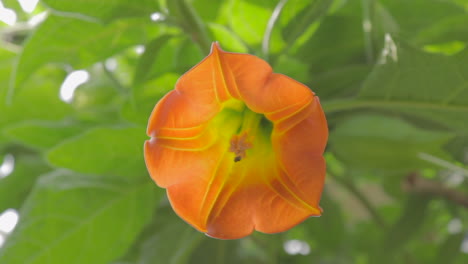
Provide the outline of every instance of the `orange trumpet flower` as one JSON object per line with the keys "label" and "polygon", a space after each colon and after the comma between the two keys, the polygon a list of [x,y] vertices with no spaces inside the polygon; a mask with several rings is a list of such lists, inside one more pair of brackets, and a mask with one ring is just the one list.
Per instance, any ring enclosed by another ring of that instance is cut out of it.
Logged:
{"label": "orange trumpet flower", "polygon": [[167,189],[167,194],[173,208],[179,216],[198,230],[212,237],[224,239],[235,239],[249,235],[255,230],[266,233],[275,233],[285,231],[311,216],[321,215],[319,204],[325,177],[325,163],[323,153],[328,135],[327,123],[318,98],[308,87],[286,76],[272,72],[271,67],[264,61],[252,55],[232,53],[221,50],[217,43],[213,43],[211,52],[208,56],[179,79],[174,89],[162,98],[155,107],[150,117],[147,132],[151,139],[145,142],[145,161],[151,177],[159,186]]}

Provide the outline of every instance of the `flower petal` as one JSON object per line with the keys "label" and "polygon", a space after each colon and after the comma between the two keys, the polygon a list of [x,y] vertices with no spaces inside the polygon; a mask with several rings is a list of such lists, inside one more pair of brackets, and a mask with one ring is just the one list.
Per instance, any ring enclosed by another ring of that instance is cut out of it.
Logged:
{"label": "flower petal", "polygon": [[[273,73],[271,67],[264,61],[252,55],[223,52],[215,42],[210,55],[180,78],[175,89],[166,95],[155,107],[148,123],[148,135],[152,138],[145,143],[145,160],[152,178],[160,186],[166,188],[170,202],[178,215],[197,229],[214,237],[226,239],[240,238],[249,234],[254,230],[270,233],[285,231],[309,217],[322,214],[319,205],[325,174],[325,162],[322,156],[328,136],[327,123],[318,99],[312,91],[304,85],[284,75]],[[248,136],[255,141],[249,143],[246,136],[242,133],[242,142],[234,140],[243,114],[230,114],[239,110],[238,104],[245,104],[249,110],[264,116],[271,124],[271,134],[263,135],[265,129]],[[241,148],[235,160],[231,151]]]}

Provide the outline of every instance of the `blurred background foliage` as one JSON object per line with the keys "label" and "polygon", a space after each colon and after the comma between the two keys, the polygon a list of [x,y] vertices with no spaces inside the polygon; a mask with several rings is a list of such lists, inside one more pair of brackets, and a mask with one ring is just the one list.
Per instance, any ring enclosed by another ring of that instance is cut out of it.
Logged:
{"label": "blurred background foliage", "polygon": [[[99,263],[125,264],[168,263],[453,263],[468,263],[468,25],[468,0],[185,0],[140,0],[74,1],[42,0],[33,8],[25,9],[25,3],[34,1],[1,0],[0,13],[0,111],[0,222],[10,218],[10,228],[0,229],[0,263],[10,264]],[[146,122],[152,109],[161,96],[173,88],[177,78],[208,54],[211,42],[217,40],[226,51],[251,53],[267,60],[275,70],[307,84],[320,97],[329,122],[330,138],[326,154],[328,174],[321,206],[325,209],[322,217],[308,220],[287,232],[274,235],[256,234],[233,242],[211,239],[193,229],[173,213],[164,194],[149,178],[142,156]]]}

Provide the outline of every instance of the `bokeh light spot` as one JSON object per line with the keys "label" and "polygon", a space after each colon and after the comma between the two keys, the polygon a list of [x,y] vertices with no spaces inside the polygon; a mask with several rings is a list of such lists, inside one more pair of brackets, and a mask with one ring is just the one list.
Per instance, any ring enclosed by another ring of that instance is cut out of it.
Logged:
{"label": "bokeh light spot", "polygon": [[85,83],[89,80],[89,73],[85,70],[78,70],[72,72],[68,74],[61,86],[60,91],[60,97],[64,102],[71,103],[73,99],[74,92],[76,88]]}

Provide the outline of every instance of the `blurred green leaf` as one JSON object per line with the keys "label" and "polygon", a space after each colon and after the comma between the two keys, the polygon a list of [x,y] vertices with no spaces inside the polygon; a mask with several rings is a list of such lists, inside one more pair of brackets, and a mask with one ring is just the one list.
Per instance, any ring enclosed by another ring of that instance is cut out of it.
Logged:
{"label": "blurred green leaf", "polygon": [[216,21],[217,18],[223,3],[227,2],[226,1],[222,1],[202,0],[193,0],[192,4],[195,9],[200,16],[206,22],[212,22]]}
{"label": "blurred green leaf", "polygon": [[11,139],[33,148],[36,148],[40,150],[45,150],[55,146],[65,139],[78,134],[85,129],[84,125],[79,125],[68,122],[55,123],[57,122],[37,121],[33,120],[19,123],[13,125],[5,128],[4,133]]}
{"label": "blurred green leaf", "polygon": [[120,128],[104,127],[100,127],[88,131],[76,137],[70,139],[57,146],[50,151],[47,156],[49,161],[54,165],[58,167],[68,168],[77,172],[99,174],[108,174],[118,176],[125,176],[137,179],[148,177],[144,163],[143,156],[143,145],[147,137],[143,127],[124,127]]}
{"label": "blurred green leaf", "polygon": [[457,160],[463,164],[468,164],[468,157],[466,154],[466,152],[468,144],[468,134],[466,135],[458,136],[451,141],[447,146],[447,148],[456,160]]}
{"label": "blurred green leaf", "polygon": [[[330,192],[325,193],[321,198],[320,206],[325,209],[321,217],[308,219],[287,233],[287,239],[299,239],[308,242],[311,246],[312,255],[330,256],[334,256],[336,248],[345,243],[344,238],[346,235],[347,231],[344,224],[345,219],[344,218],[340,206],[330,198]],[[317,247],[322,250],[317,251]]]}
{"label": "blurred green leaf", "polygon": [[440,157],[446,157],[447,155],[440,148],[452,138],[453,134],[447,132],[433,131],[427,130],[413,126],[406,122],[400,119],[376,115],[359,115],[342,121],[330,135],[330,144],[337,157],[354,168],[362,168],[379,170],[393,170],[398,171],[414,169],[429,165],[418,157],[419,153],[428,153]]}
{"label": "blurred green leaf", "polygon": [[416,236],[421,227],[428,216],[428,205],[431,200],[430,197],[424,195],[420,196],[416,195],[410,195],[401,211],[401,215],[399,218],[390,229],[385,236],[383,245],[377,248],[377,254],[375,255],[376,259],[371,259],[370,263],[374,263],[377,259],[379,263],[398,263],[398,255],[394,254],[400,249],[404,248],[410,239]]}
{"label": "blurred green leaf", "polygon": [[156,59],[159,52],[164,45],[171,39],[172,35],[163,35],[154,39],[145,45],[145,51],[141,56],[136,66],[133,81],[133,86],[137,86],[147,81],[149,74],[155,63],[159,63]]}
{"label": "blurred green leaf", "polygon": [[204,53],[208,53],[210,48],[211,43],[206,26],[203,22],[198,14],[194,8],[185,0],[173,0],[166,2],[167,6],[169,12],[181,28],[191,37],[192,41],[198,45],[198,49]]}
{"label": "blurred green leaf", "polygon": [[0,250],[0,262],[9,264],[36,263],[60,264],[65,263],[107,263],[123,254],[141,230],[149,221],[153,211],[154,201],[153,183],[146,182],[135,184],[116,178],[100,178],[81,175],[65,171],[56,171],[41,177],[20,212],[20,221],[17,228]]}
{"label": "blurred green leaf", "polygon": [[280,55],[273,66],[274,71],[291,77],[300,82],[307,83],[311,78],[309,73],[309,69],[307,64],[301,61],[289,56],[285,55]]}
{"label": "blurred green leaf", "polygon": [[82,15],[94,18],[107,22],[114,19],[118,19],[126,17],[145,17],[149,20],[151,13],[158,11],[159,7],[158,1],[152,0],[129,1],[125,0],[110,0],[99,2],[101,1],[76,0],[72,1],[50,0],[43,0],[44,4],[53,9],[58,11],[70,13],[77,13],[74,15]]}
{"label": "blurred green leaf", "polygon": [[[29,154],[25,154],[21,155],[14,155],[14,169],[11,174],[4,178],[0,178],[0,213],[9,208],[14,208],[19,209],[27,196],[34,185],[36,180],[40,174],[47,172],[50,168],[41,160],[37,156]],[[0,164],[4,161],[0,160]]]}
{"label": "blurred green leaf", "polygon": [[51,63],[70,64],[74,68],[83,68],[109,57],[131,46],[144,43],[147,36],[147,32],[148,24],[142,19],[133,19],[121,20],[105,25],[69,17],[62,17],[54,15],[49,15],[46,20],[37,29],[27,42],[20,56],[16,70],[16,86],[20,86],[28,78],[39,68],[46,63]]}
{"label": "blurred green leaf", "polygon": [[274,5],[272,4],[270,8],[261,5],[263,1],[255,1],[237,0],[239,1],[234,1],[230,10],[229,24],[232,30],[243,40],[250,45],[255,46],[259,46],[262,41],[264,33]]}
{"label": "blurred green leaf", "polygon": [[85,123],[93,123],[97,125],[102,125],[119,123],[119,110],[123,100],[124,100],[128,97],[129,89],[126,85],[125,88],[122,83],[115,83],[113,78],[117,78],[112,71],[107,72],[104,70],[105,64],[101,63],[98,67],[93,67],[90,70],[90,76],[89,81],[77,87],[73,94],[73,96],[71,104],[75,111],[74,118]]}
{"label": "blurred green leaf", "polygon": [[[11,74],[12,68],[15,58],[15,53],[14,53],[0,47],[0,127],[4,127],[6,123],[15,119],[9,117],[8,110],[6,109],[10,108],[11,110],[11,106],[6,106],[7,101],[6,99],[8,92],[9,79]],[[0,143],[3,141],[7,141],[3,137],[1,130],[0,132]]]}
{"label": "blurred green leaf", "polygon": [[236,240],[226,240],[208,239],[204,239],[202,243],[197,247],[187,263],[191,264],[206,263],[222,263],[229,264],[240,263],[238,264],[247,263],[264,263],[258,261],[252,262],[252,260],[247,260],[246,257],[239,254],[239,244],[243,242]]}
{"label": "blurred green leaf", "polygon": [[[357,16],[337,12],[335,14],[325,17],[311,38],[310,38],[293,53],[295,57],[308,64],[314,73],[321,72],[325,72],[328,70],[333,70],[340,66],[351,64],[361,63],[365,61],[364,46],[364,36],[362,31],[361,18]],[[358,8],[355,12],[361,12]],[[340,31],[340,34],[335,33]]]}
{"label": "blurred green leaf", "polygon": [[450,56],[455,54],[463,50],[466,46],[464,42],[458,41],[450,41],[452,42],[448,42],[436,44],[424,45],[423,49],[427,52],[434,53],[438,53]]}
{"label": "blurred green leaf", "polygon": [[[440,25],[448,22],[443,22],[464,14],[466,11],[452,2],[448,1],[426,0],[414,0],[410,1],[400,0],[381,0],[382,5],[385,6],[398,25],[398,32],[400,36],[411,40],[412,39],[416,40],[422,36],[418,34],[426,35],[430,32],[435,33],[435,31],[439,31],[438,36],[441,32],[440,29]],[[444,28],[448,31],[453,30],[448,23]],[[414,12],[414,10],[418,10],[418,12]]]}
{"label": "blurred green leaf", "polygon": [[15,53],[5,49],[2,47],[0,47],[0,83],[2,84],[0,90],[0,94],[4,94],[6,92],[6,88],[8,83],[12,68],[12,64],[13,64],[16,54]]}
{"label": "blurred green leaf", "polygon": [[451,57],[442,55],[425,53],[401,44],[398,48],[398,58],[396,62],[388,57],[387,62],[376,66],[365,82],[360,93],[359,98],[365,101],[363,104],[371,105],[376,108],[389,109],[393,111],[403,112],[409,115],[416,116],[437,122],[460,133],[466,133],[466,123],[468,123],[468,78],[464,77],[468,75],[468,50]]}
{"label": "blurred green leaf", "polygon": [[465,235],[464,233],[458,233],[460,234],[449,235],[445,241],[443,241],[435,258],[434,259],[433,264],[443,263],[446,264],[454,263],[459,257],[462,253],[460,249],[461,246]]}
{"label": "blurred green leaf", "polygon": [[[311,5],[313,5],[316,1],[315,0],[311,1],[291,0],[287,0],[284,5],[281,11],[280,15],[278,19],[278,23],[280,24],[282,29],[284,29],[289,24],[293,24],[292,21],[298,22],[298,14],[306,10],[310,10]],[[292,32],[283,32],[283,34],[289,34]],[[277,1],[276,8],[280,2],[281,1]]]}
{"label": "blurred green leaf", "polygon": [[[177,216],[167,203],[157,209],[157,216],[153,222],[143,231],[137,242],[127,256],[112,264],[129,263],[149,264],[158,263],[168,263],[173,264],[192,263],[196,264],[201,263],[257,263],[261,264],[273,263],[270,261],[266,261],[265,257],[271,260],[270,256],[258,255],[258,251],[264,246],[272,241],[268,235],[256,234],[260,236],[255,240],[251,238],[246,238],[238,240],[221,240],[209,238],[204,234],[197,231]],[[258,246],[257,242],[263,244]]]}
{"label": "blurred green leaf", "polygon": [[177,216],[175,214],[170,207],[166,206],[158,209],[157,216],[150,226],[144,230],[144,238],[138,242],[139,246],[136,253],[136,257],[135,261],[140,264],[164,263],[171,264],[178,264],[187,263],[196,247],[200,244],[201,241],[207,239],[205,235],[197,231]]}
{"label": "blurred green leaf", "polygon": [[151,113],[157,102],[168,92],[174,88],[178,78],[181,76],[173,73],[166,73],[155,79],[151,81],[146,82],[142,88],[136,91],[135,98],[135,104],[132,104],[132,102],[128,101],[124,104],[121,110],[121,114],[124,119],[128,121],[142,126],[146,126]]}
{"label": "blurred green leaf", "polygon": [[419,44],[429,44],[449,42],[455,41],[466,42],[468,41],[468,29],[462,26],[468,24],[468,14],[463,14],[461,15],[449,16],[443,19],[420,31],[418,35],[416,36],[414,41]]}
{"label": "blurred green leaf", "polygon": [[48,68],[44,68],[39,71],[37,76],[35,76],[25,83],[25,87],[17,92],[17,96],[10,102],[6,99],[6,95],[8,87],[7,85],[3,86],[0,95],[0,127],[3,128],[10,124],[12,124],[27,120],[39,120],[58,121],[73,113],[72,108],[67,104],[59,99],[59,88],[61,83],[65,77],[63,71]]}
{"label": "blurred green leaf", "polygon": [[[148,54],[154,62],[149,69],[146,69],[147,73],[145,73],[148,81],[157,78],[161,75],[169,73],[177,73],[180,75],[187,71],[203,59],[207,54],[203,54],[197,46],[189,38],[182,36],[172,38],[164,43],[157,54]],[[147,61],[151,61],[149,57]]]}
{"label": "blurred green leaf", "polygon": [[291,46],[297,39],[299,37],[321,17],[325,15],[332,4],[334,0],[317,0],[309,1],[307,5],[303,6],[307,1],[293,1],[289,0],[286,4],[281,16],[281,22],[286,24],[282,30],[282,34],[286,43]]}
{"label": "blurred green leaf", "polygon": [[371,66],[364,64],[357,64],[353,65],[348,65],[344,67],[331,70],[310,77],[311,79],[309,84],[313,91],[322,99],[335,99],[343,97],[350,97],[355,95],[359,90],[366,77],[372,69]]}
{"label": "blurred green leaf", "polygon": [[213,36],[214,41],[222,41],[218,44],[225,50],[231,52],[235,52],[244,53],[248,52],[248,48],[243,41],[239,38],[228,28],[218,24],[212,23],[208,24],[208,28]]}

